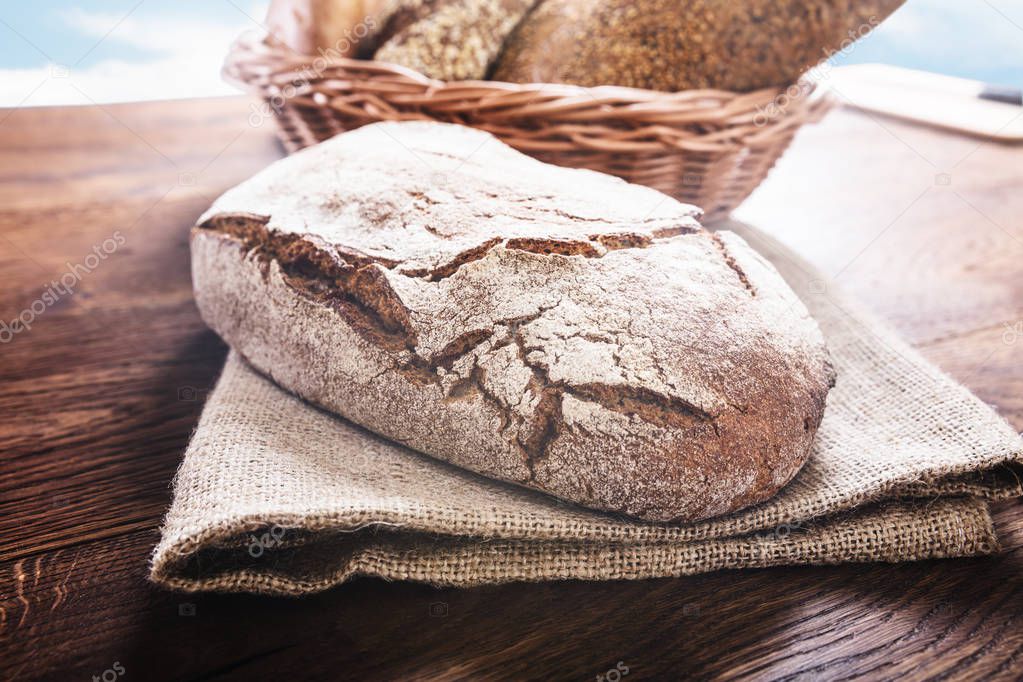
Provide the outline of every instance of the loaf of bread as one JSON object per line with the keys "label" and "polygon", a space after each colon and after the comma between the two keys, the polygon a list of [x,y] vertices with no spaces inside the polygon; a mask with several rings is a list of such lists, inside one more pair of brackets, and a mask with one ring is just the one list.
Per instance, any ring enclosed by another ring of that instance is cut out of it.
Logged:
{"label": "loaf of bread", "polygon": [[799,471],[809,452],[834,375],[817,324],[771,265],[733,233],[704,231],[697,222],[698,210],[659,193],[603,174],[548,165],[518,153],[482,131],[441,123],[411,122],[368,125],[283,159],[219,198],[191,232],[192,266],[197,304],[205,321],[253,366],[291,391],[378,434],[459,466],[591,507],[658,521],[690,521],[729,512],[771,497]]}
{"label": "loaf of bread", "polygon": [[444,80],[477,80],[485,78],[489,69],[501,50],[505,40],[536,0],[401,0],[401,6],[389,15],[377,39],[378,47],[373,59],[406,66],[433,78]]}
{"label": "loaf of bread", "polygon": [[794,82],[800,74],[863,35],[902,4],[903,0],[542,0],[510,36],[492,77],[500,81],[569,83],[583,86],[616,85],[667,91],[703,88],[747,91],[769,86],[782,86]]}
{"label": "loaf of bread", "polygon": [[393,11],[393,4],[399,0],[271,0],[266,21],[270,39],[283,43],[301,54],[317,54],[335,57],[353,57],[358,50],[367,51],[366,43],[371,43],[382,22],[381,16]]}

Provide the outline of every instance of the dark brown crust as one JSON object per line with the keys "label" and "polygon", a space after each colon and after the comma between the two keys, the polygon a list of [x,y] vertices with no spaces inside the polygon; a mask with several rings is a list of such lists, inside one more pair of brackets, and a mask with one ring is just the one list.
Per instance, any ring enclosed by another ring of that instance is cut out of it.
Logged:
{"label": "dark brown crust", "polygon": [[483,80],[499,54],[508,35],[532,6],[535,0],[405,0],[387,19],[375,42],[374,59],[403,65],[440,80]]}
{"label": "dark brown crust", "polygon": [[313,299],[336,308],[350,325],[373,343],[394,350],[413,347],[417,337],[408,319],[408,313],[386,281],[371,265],[376,261],[359,259],[351,263],[338,253],[333,257],[326,248],[319,248],[306,236],[276,233],[272,237],[266,226],[266,216],[221,214],[213,217],[200,224],[197,229],[214,231],[242,242],[246,251],[252,253],[264,264],[277,260],[284,271],[291,286]]}
{"label": "dark brown crust", "polygon": [[756,291],[745,272],[728,251],[727,247],[717,234],[712,234],[711,238],[727,264],[736,274],[746,289],[750,292],[751,296],[756,296]]}
{"label": "dark brown crust", "polygon": [[446,264],[432,269],[416,269],[406,270],[405,274],[415,277],[422,277],[434,281],[438,281],[454,274],[459,268],[467,263],[480,259],[492,248],[502,241],[498,236],[485,241],[479,245],[464,251]]}
{"label": "dark brown crust", "polygon": [[[550,179],[560,192],[539,197],[518,182],[496,194],[486,172],[500,178],[519,161],[494,143],[473,174],[440,188],[424,183],[406,151],[387,162],[344,154],[348,182],[323,188],[323,196],[286,183],[298,178],[288,161],[221,200],[192,233],[197,300],[204,319],[255,366],[287,388],[386,437],[459,465],[589,506],[658,521],[691,521],[763,501],[793,477],[807,457],[833,376],[819,332],[781,278],[737,236],[700,231],[679,207],[651,223],[629,198],[662,201],[641,188],[612,183],[609,178],[549,167],[531,169],[537,174],[571,174]],[[358,164],[385,169],[379,177],[360,172]],[[449,127],[422,129],[428,139]],[[599,212],[585,210],[587,204],[603,200]],[[342,136],[327,147],[363,138]],[[461,140],[471,152],[479,141]]]}
{"label": "dark brown crust", "polygon": [[600,253],[592,244],[575,240],[561,239],[521,238],[513,238],[508,240],[506,244],[508,248],[521,250],[545,255],[556,254],[569,256],[574,255],[580,255],[586,257],[600,257]]}
{"label": "dark brown crust", "polygon": [[[415,383],[439,383],[437,368],[446,369],[494,336],[493,328],[468,330],[428,360],[414,354],[416,339],[407,311],[376,266],[394,267],[395,263],[379,263],[365,256],[346,257],[308,237],[268,231],[265,216],[218,214],[195,228],[236,242],[265,269],[272,260],[277,262],[288,285],[303,295],[338,311],[354,330],[370,342],[395,352],[413,352],[411,358],[394,368]],[[529,359],[529,349],[518,328],[539,317],[540,313],[504,322],[508,331],[495,348],[514,344],[519,358],[533,373],[527,390],[539,397],[535,411],[528,422],[512,412],[486,388],[486,370],[476,365],[468,377],[449,388],[446,400],[459,400],[477,394],[501,416],[501,431],[514,422],[523,426],[516,441],[529,472],[526,484],[542,488],[536,468],[547,459],[548,446],[562,433],[562,406],[565,395],[599,405],[612,412],[638,418],[650,424],[699,438],[700,431],[709,427],[720,443],[740,443],[752,429],[773,435],[776,416],[771,409],[760,418],[744,406],[733,405],[734,412],[713,415],[690,403],[642,387],[616,386],[594,383],[572,385],[551,380],[544,368]],[[536,253],[594,257],[591,243],[569,240],[509,239],[506,246]],[[761,501],[774,490],[770,467],[765,460],[750,491],[738,492],[729,508],[736,509]],[[647,248],[651,241],[639,235],[597,235],[594,240],[609,248]],[[803,430],[814,433],[823,417],[824,394],[804,406]],[[707,235],[748,289],[752,287],[717,235]],[[656,517],[658,504],[654,501],[646,509],[619,509],[624,513]],[[719,467],[729,467],[728,447],[713,450]],[[598,499],[579,499],[580,503],[600,506]],[[460,262],[469,262],[480,255],[475,251]],[[448,277],[454,269],[445,266],[441,272]],[[429,280],[439,273],[420,273]]]}
{"label": "dark brown crust", "polygon": [[[195,229],[215,232],[239,242],[244,250],[265,265],[274,260],[279,264],[288,284],[308,297],[337,309],[351,325],[369,341],[392,350],[412,350],[416,344],[416,337],[405,308],[387,282],[369,262],[348,263],[340,256],[332,257],[326,248],[318,248],[309,238],[293,234],[272,233],[266,228],[267,218],[263,216],[221,214],[204,221]],[[581,399],[597,403],[612,411],[637,416],[653,424],[668,427],[689,427],[694,419],[713,420],[712,416],[694,405],[643,388],[587,384],[573,386],[551,381],[542,368],[527,360],[528,349],[517,331],[517,326],[538,316],[506,321],[510,333],[500,345],[516,344],[520,359],[535,373],[531,389],[541,397],[529,437],[520,442],[531,461],[542,457],[547,443],[557,431],[562,396],[567,392]],[[449,369],[456,360],[493,335],[492,328],[466,331],[428,361],[424,359],[417,363],[417,377],[430,376],[439,367]],[[508,239],[507,247],[537,253],[595,257],[593,247],[585,242],[565,240]],[[650,242],[616,235],[613,243],[624,249],[629,242],[644,248]],[[467,382],[481,388],[478,374]],[[454,270],[444,267],[447,276]],[[475,258],[467,257],[461,262],[469,262]],[[427,278],[436,279],[437,272]]]}

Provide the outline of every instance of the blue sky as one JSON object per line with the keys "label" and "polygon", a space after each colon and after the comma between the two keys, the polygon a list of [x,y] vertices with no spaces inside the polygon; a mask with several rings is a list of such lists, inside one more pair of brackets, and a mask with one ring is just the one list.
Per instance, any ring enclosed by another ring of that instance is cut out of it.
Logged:
{"label": "blue sky", "polygon": [[[8,26],[0,25],[0,68],[43,66],[48,60],[37,47],[58,63],[72,64],[81,59],[80,66],[87,67],[108,59],[150,59],[165,48],[159,43],[148,49],[143,45],[134,45],[124,25],[113,28],[124,17],[129,27],[143,23],[150,26],[158,26],[165,21],[168,29],[183,28],[182,24],[193,23],[199,28],[247,25],[257,27],[243,15],[261,4],[242,0],[179,0],[171,2],[166,0],[89,0],[73,2],[65,0],[34,0],[30,2],[4,2],[0,17]],[[112,28],[113,32],[92,51],[88,52],[102,35]],[[252,18],[262,21],[265,10]],[[188,41],[187,35],[177,35],[183,41]]]}
{"label": "blue sky", "polygon": [[[0,7],[0,106],[106,101],[228,94],[235,91],[219,79],[219,68],[231,39],[245,29],[256,29],[265,14],[266,0],[36,0],[27,3],[8,0]],[[1023,86],[1023,0],[907,0],[907,4],[837,63],[885,62],[1009,85]]]}
{"label": "blue sky", "polygon": [[267,0],[34,0],[30,2],[4,2],[0,7],[0,106],[102,102],[230,94],[237,91],[220,80],[219,69],[231,41],[244,30],[257,30],[266,12]]}
{"label": "blue sky", "polygon": [[906,4],[857,45],[849,54],[837,60],[836,64],[881,62],[1023,88],[1023,0],[907,0]]}

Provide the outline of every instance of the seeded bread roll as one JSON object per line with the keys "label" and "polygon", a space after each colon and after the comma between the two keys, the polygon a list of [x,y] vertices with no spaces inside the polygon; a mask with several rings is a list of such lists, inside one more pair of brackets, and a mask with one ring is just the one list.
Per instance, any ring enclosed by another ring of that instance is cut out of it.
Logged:
{"label": "seeded bread roll", "polygon": [[902,4],[901,0],[542,0],[510,36],[492,76],[499,81],[572,83],[583,86],[616,85],[667,91],[708,88],[742,91],[793,83],[801,73],[864,34]]}
{"label": "seeded bread roll", "polygon": [[433,78],[444,80],[482,80],[502,48],[505,40],[536,0],[401,0],[401,6],[389,16],[380,33],[374,59],[406,66]]}
{"label": "seeded bread roll", "polygon": [[773,268],[734,233],[704,231],[694,218],[699,211],[654,191],[601,173],[550,166],[521,154],[481,131],[441,123],[417,122],[367,125],[285,158],[219,198],[191,233],[192,265],[197,304],[206,322],[257,369],[305,399],[397,442],[484,475],[533,488],[586,506],[656,521],[691,521],[725,513],[769,498],[797,473],[807,457],[834,377],[819,327]]}

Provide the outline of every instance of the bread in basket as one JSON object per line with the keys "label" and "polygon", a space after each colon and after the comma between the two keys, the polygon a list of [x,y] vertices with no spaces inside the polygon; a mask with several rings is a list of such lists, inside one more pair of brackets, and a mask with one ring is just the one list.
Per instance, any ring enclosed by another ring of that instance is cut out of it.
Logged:
{"label": "bread in basket", "polygon": [[[364,51],[364,45],[396,32],[394,21],[368,14],[352,36],[345,33],[343,49],[318,50],[318,55],[301,52],[270,36],[248,34],[235,41],[225,64],[224,75],[260,96],[264,105],[254,108],[249,122],[254,125],[275,117],[284,146],[291,152],[366,124],[379,121],[422,119],[458,123],[486,130],[518,150],[553,164],[597,170],[654,188],[680,200],[702,207],[708,219],[725,216],[757,187],[786,148],[801,125],[820,116],[827,106],[826,99],[815,96],[814,77],[804,77],[787,86],[766,87],[744,92],[705,88],[674,92],[605,85],[589,87],[557,83],[513,83],[490,80],[441,80],[399,64],[349,56]],[[404,29],[448,3],[477,3],[481,0],[424,0],[417,16],[403,16],[399,24]],[[528,22],[546,3],[583,3],[579,0],[542,0],[517,30],[528,28]],[[488,33],[473,45],[495,43],[491,25],[478,20],[470,28],[488,27]],[[390,37],[377,54],[401,55]],[[466,73],[474,69],[425,68],[435,73]],[[407,62],[429,65],[420,48]],[[833,30],[827,35],[809,35],[807,42],[833,40]],[[810,6],[814,0],[786,0],[782,5]],[[313,7],[347,0],[304,0]],[[902,0],[873,0],[893,10]],[[363,0],[362,8],[377,7],[384,0]],[[423,46],[409,38],[398,47]],[[466,63],[479,64],[479,55],[469,55]],[[841,4],[846,0],[816,0],[825,4]],[[622,0],[586,0],[597,5]],[[307,27],[316,26],[317,17],[306,18]],[[809,58],[803,53],[795,63],[798,67]],[[763,5],[757,0],[739,0],[751,5]],[[280,36],[277,24],[271,23],[274,36]],[[356,44],[366,33],[371,37],[362,44]],[[484,54],[489,59],[495,52],[492,46]]]}

